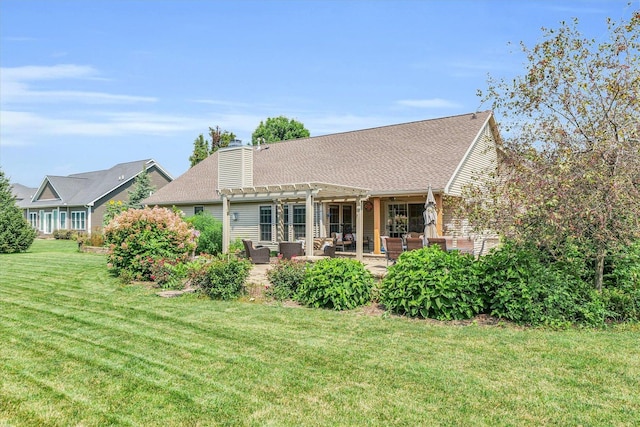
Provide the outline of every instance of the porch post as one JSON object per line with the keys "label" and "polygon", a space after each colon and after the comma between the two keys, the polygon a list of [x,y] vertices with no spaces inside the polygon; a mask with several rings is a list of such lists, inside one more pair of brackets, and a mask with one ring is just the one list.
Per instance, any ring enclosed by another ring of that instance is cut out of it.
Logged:
{"label": "porch post", "polygon": [[362,201],[362,197],[358,196],[356,199],[356,253],[356,259],[362,261],[363,259],[363,224]]}
{"label": "porch post", "polygon": [[436,229],[439,236],[444,236],[443,218],[444,206],[442,194],[436,194],[434,196],[436,203],[436,210],[437,214]]}
{"label": "porch post", "polygon": [[229,250],[230,242],[230,218],[229,214],[230,208],[230,202],[225,194],[221,194],[222,202],[222,217],[223,225],[222,248],[222,253],[226,254]]}
{"label": "porch post", "polygon": [[374,233],[373,242],[374,254],[381,254],[381,239],[380,241],[381,234],[380,229],[381,231],[381,212],[380,210],[381,206],[380,199],[380,197],[373,198],[373,213]]}
{"label": "porch post", "polygon": [[281,242],[285,240],[285,224],[284,211],[284,207],[282,199],[277,199],[277,214],[278,218],[277,231],[277,242]]}
{"label": "porch post", "polygon": [[305,225],[305,256],[313,256],[314,251],[313,244],[313,233],[314,219],[313,202],[313,198],[311,190],[307,190],[306,194]]}

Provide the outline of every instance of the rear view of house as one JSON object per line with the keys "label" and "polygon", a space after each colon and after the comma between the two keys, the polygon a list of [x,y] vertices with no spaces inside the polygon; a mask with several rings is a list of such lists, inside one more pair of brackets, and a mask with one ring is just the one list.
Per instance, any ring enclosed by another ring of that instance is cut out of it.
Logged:
{"label": "rear view of house", "polygon": [[443,196],[460,196],[462,188],[477,176],[488,176],[496,167],[499,136],[496,124],[490,111],[454,116],[281,142],[264,146],[233,146],[216,152],[143,202],[149,205],[177,206],[188,216],[205,211],[223,221],[223,249],[230,240],[247,239],[275,250],[282,241],[303,240],[310,243],[313,238],[345,234],[355,235],[355,250],[359,254],[364,250],[380,254],[382,236],[401,237],[413,232],[421,233],[424,228],[423,214],[429,187],[434,191],[437,215],[437,234],[449,239],[470,238],[470,229],[453,217],[453,212]]}

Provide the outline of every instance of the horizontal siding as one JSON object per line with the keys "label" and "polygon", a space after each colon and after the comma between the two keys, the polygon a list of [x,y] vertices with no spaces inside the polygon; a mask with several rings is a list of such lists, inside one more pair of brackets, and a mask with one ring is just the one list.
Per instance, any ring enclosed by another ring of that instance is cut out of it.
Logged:
{"label": "horizontal siding", "polygon": [[474,182],[475,177],[482,172],[486,173],[494,170],[497,164],[497,158],[496,143],[490,128],[488,123],[482,131],[476,143],[467,157],[463,162],[458,172],[452,181],[449,190],[449,195],[461,196],[463,187],[468,184]]}

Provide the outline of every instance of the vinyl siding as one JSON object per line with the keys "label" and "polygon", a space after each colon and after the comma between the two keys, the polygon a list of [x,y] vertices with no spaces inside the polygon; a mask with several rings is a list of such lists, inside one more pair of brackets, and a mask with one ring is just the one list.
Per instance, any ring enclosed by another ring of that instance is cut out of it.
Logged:
{"label": "vinyl siding", "polygon": [[468,184],[474,182],[477,175],[481,173],[486,177],[488,172],[493,171],[497,164],[497,159],[496,142],[490,129],[489,123],[487,123],[480,133],[477,142],[472,147],[466,158],[462,162],[461,166],[451,181],[448,187],[448,194],[458,196],[462,194],[463,187]]}
{"label": "vinyl siding", "polygon": [[218,150],[218,182],[219,188],[240,188],[253,186],[253,147],[242,146]]}

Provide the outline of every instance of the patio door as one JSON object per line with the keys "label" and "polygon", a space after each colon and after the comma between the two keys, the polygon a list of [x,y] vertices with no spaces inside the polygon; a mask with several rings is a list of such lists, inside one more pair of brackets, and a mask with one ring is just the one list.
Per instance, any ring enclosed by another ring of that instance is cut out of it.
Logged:
{"label": "patio door", "polygon": [[45,234],[50,234],[52,233],[53,223],[53,217],[51,212],[46,212],[44,215],[44,230],[43,230]]}
{"label": "patio door", "polygon": [[353,204],[331,204],[329,207],[329,236],[332,233],[350,233],[354,232]]}

